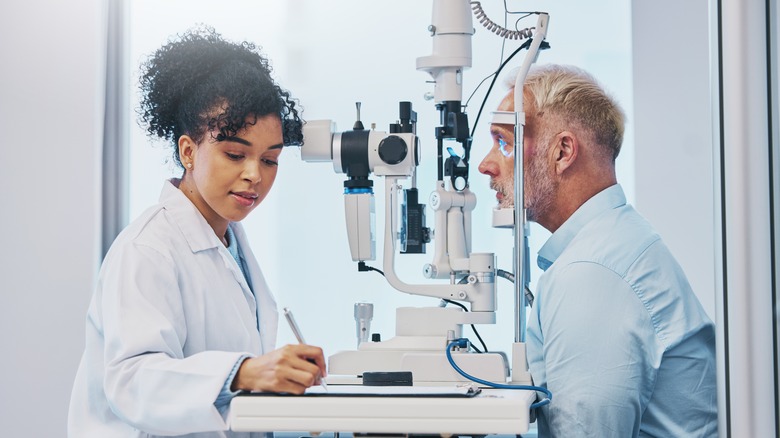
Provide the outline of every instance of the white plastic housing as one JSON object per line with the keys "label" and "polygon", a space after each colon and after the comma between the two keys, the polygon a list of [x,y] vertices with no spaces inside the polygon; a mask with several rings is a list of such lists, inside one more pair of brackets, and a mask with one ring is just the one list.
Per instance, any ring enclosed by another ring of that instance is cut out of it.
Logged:
{"label": "white plastic housing", "polygon": [[373,193],[361,193],[359,194],[345,194],[345,214],[349,245],[352,258],[353,261],[368,261],[375,260],[375,206]]}
{"label": "white plastic housing", "polygon": [[472,67],[472,57],[471,38],[474,32],[472,24],[472,13],[469,0],[434,0],[433,5],[432,22],[430,28],[433,35],[433,50],[431,55],[418,58],[416,64],[417,70],[428,71],[435,81],[434,98],[436,103],[447,101],[462,101],[462,73],[465,68]]}
{"label": "white plastic housing", "polygon": [[332,160],[332,141],[333,133],[336,129],[336,124],[330,120],[314,120],[305,122],[303,129],[303,144],[301,148],[301,158],[307,162],[327,162]]}
{"label": "white plastic housing", "polygon": [[492,218],[492,227],[497,228],[514,228],[514,208],[494,208]]}

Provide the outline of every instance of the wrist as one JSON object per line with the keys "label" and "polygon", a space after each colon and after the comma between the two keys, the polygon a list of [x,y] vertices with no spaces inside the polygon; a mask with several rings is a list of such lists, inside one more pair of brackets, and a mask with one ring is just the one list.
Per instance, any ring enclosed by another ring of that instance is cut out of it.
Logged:
{"label": "wrist", "polygon": [[230,386],[230,390],[234,392],[245,389],[247,385],[243,385],[243,381],[242,377],[244,374],[244,368],[249,357],[244,357],[240,359],[240,364],[232,381]]}

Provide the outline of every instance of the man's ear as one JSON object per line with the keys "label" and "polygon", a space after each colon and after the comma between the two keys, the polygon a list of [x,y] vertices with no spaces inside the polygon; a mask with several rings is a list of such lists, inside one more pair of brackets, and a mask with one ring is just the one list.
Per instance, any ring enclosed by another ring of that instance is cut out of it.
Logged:
{"label": "man's ear", "polygon": [[579,143],[577,137],[571,131],[564,131],[555,136],[555,143],[552,151],[556,175],[561,175],[574,164],[578,157],[579,151]]}
{"label": "man's ear", "polygon": [[179,137],[177,144],[178,144],[179,159],[184,167],[188,168],[192,168],[194,162],[195,152],[197,149],[197,145],[192,138],[188,135],[183,135]]}

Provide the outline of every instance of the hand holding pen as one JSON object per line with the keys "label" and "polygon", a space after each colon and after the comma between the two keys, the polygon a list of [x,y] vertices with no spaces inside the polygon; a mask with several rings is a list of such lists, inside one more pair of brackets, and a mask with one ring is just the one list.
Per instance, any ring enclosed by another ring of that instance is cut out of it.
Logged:
{"label": "hand holding pen", "polygon": [[[306,345],[306,343],[298,326],[291,312],[288,308],[283,308],[285,318],[286,318],[294,335],[299,343],[299,344]],[[327,385],[322,377],[326,375],[323,368],[323,373],[319,378],[321,386],[327,391]],[[308,359],[311,363],[317,363],[312,359]]]}
{"label": "hand holding pen", "polygon": [[263,392],[274,392],[296,394],[303,394],[307,388],[319,382],[323,387],[327,388],[322,378],[327,375],[324,356],[320,347],[303,344],[291,344],[262,355],[244,360],[240,366],[231,386],[232,391],[241,390]]}

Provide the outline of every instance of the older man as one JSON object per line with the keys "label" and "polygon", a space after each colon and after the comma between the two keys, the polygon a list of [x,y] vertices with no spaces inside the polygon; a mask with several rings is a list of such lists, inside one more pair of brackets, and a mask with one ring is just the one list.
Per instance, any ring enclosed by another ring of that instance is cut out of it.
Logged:
{"label": "older man", "polygon": [[[526,121],[524,133],[525,204],[528,218],[553,233],[538,253],[537,263],[545,272],[539,279],[527,337],[529,367],[535,383],[553,391],[553,401],[538,412],[539,437],[627,437],[646,436],[669,437],[708,437],[717,435],[715,355],[715,329],[691,289],[683,271],[653,228],[626,202],[624,192],[616,180],[615,161],[621,148],[625,117],[618,105],[588,73],[570,66],[549,65],[533,68],[526,79],[523,96]],[[513,206],[513,125],[492,124],[493,147],[478,168],[489,177],[501,206]],[[499,111],[514,111],[513,89],[499,105]]]}

